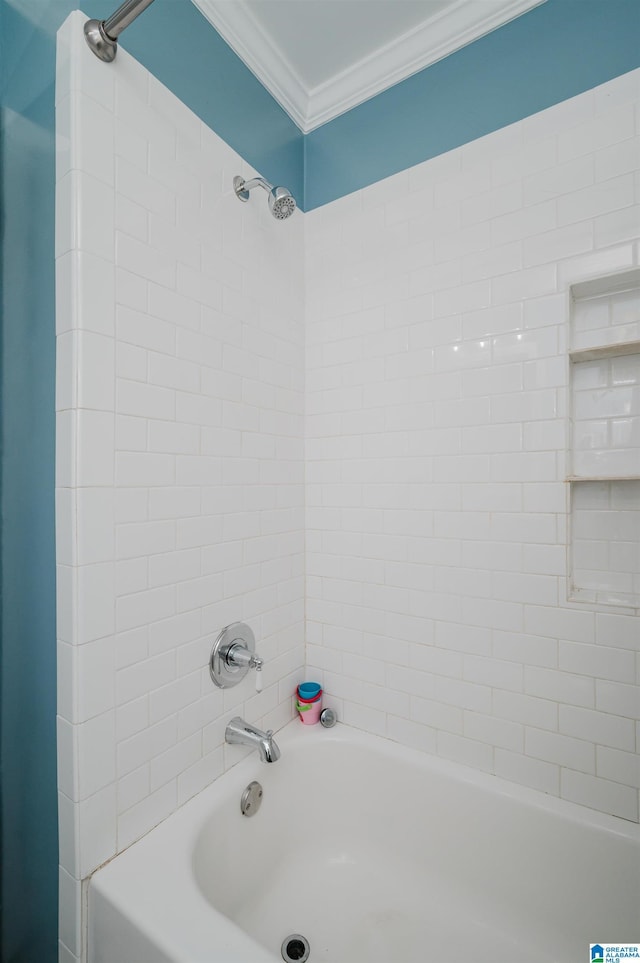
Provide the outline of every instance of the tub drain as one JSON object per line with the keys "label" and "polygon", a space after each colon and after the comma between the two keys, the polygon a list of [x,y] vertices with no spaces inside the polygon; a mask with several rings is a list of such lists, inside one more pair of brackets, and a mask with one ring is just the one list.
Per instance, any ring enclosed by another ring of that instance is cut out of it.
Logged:
{"label": "tub drain", "polygon": [[285,963],[304,963],[308,960],[310,952],[310,947],[308,942],[305,937],[299,934],[292,934],[283,941],[281,948],[282,957]]}

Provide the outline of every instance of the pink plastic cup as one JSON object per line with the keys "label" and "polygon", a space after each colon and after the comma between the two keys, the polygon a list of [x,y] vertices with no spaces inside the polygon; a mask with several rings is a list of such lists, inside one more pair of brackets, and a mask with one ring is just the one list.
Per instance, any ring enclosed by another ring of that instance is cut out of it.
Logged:
{"label": "pink plastic cup", "polygon": [[310,725],[318,723],[320,719],[320,715],[322,711],[322,699],[321,696],[312,702],[303,702],[297,699],[296,706],[301,721],[306,725]]}

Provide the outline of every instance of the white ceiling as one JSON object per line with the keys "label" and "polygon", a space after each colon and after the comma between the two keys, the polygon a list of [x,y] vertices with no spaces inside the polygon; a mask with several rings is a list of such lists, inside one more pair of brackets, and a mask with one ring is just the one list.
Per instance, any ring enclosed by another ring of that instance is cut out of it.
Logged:
{"label": "white ceiling", "polygon": [[541,3],[546,0],[192,0],[198,8],[304,132],[308,132]]}

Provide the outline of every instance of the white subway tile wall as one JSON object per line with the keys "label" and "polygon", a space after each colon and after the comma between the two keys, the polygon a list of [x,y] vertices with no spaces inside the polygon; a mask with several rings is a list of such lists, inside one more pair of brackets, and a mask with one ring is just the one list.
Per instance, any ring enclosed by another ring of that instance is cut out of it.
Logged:
{"label": "white subway tile wall", "polygon": [[[566,556],[570,285],[639,265],[638,180],[640,135],[640,70],[305,215],[306,282],[307,662],[347,723],[630,820],[638,820],[639,746],[634,722],[640,714],[640,622],[637,609],[568,602]],[[627,447],[625,473],[634,447],[638,355],[585,365],[578,388],[582,406],[576,417],[577,448],[600,417],[607,436],[602,448]],[[598,486],[589,485],[573,507],[587,553],[580,561],[619,586],[622,572],[638,572],[638,482],[628,482],[629,499],[613,504],[605,490],[602,512],[584,515]],[[587,346],[636,336],[636,307],[600,298],[587,302],[594,317],[580,317]],[[619,407],[602,413],[594,389],[605,388]],[[617,423],[624,417],[624,438],[614,441]]]}
{"label": "white subway tile wall", "polygon": [[[73,14],[59,36],[57,197],[58,453],[57,481],[60,813],[63,953],[71,959],[81,958],[80,879],[135,840],[240,758],[243,751],[224,746],[225,723],[236,711],[258,725],[278,729],[292,717],[294,688],[304,675],[304,508],[303,427],[304,385],[303,216],[299,213],[284,225],[272,219],[263,195],[241,205],[232,193],[232,176],[252,174],[243,160],[122,49],[111,67],[100,63],[85,46],[80,12]],[[221,628],[236,619],[250,622],[265,660],[263,693],[256,695],[251,673],[237,689],[222,692],[208,678],[210,646]]]}

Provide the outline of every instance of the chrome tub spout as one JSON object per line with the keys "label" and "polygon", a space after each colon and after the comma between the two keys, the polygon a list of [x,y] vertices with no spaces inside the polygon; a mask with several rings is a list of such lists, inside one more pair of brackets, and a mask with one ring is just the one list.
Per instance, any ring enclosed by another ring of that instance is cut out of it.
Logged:
{"label": "chrome tub spout", "polygon": [[280,751],[274,739],[272,729],[265,732],[246,722],[241,717],[234,717],[227,726],[225,734],[225,739],[228,744],[247,746],[258,751],[261,761],[267,763],[272,763],[280,759]]}

